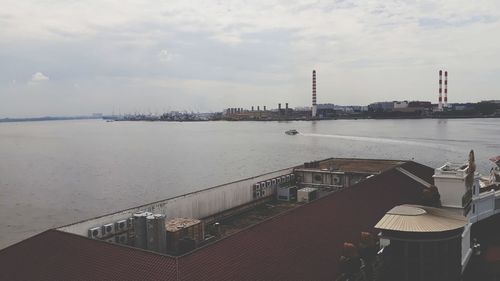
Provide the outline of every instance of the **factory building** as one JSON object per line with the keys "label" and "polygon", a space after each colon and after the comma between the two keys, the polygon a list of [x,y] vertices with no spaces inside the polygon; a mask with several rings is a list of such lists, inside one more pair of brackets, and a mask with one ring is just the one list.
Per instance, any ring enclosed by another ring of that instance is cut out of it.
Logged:
{"label": "factory building", "polygon": [[385,112],[392,111],[394,108],[394,102],[376,102],[368,105],[368,109],[371,111],[378,112]]}

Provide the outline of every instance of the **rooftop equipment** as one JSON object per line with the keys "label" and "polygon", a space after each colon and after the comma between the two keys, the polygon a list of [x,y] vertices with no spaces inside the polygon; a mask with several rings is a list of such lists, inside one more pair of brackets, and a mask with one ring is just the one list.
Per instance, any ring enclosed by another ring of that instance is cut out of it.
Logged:
{"label": "rooftop equipment", "polygon": [[115,232],[117,233],[122,232],[128,230],[128,223],[126,219],[118,221],[115,224]]}
{"label": "rooftop equipment", "polygon": [[305,188],[299,189],[297,192],[297,201],[299,202],[303,202],[307,203],[316,199],[317,197],[317,188],[313,188],[307,187]]}
{"label": "rooftop equipment", "polygon": [[169,221],[165,224],[166,232],[167,251],[171,253],[180,254],[187,250],[187,249],[191,249],[190,240],[194,241],[195,246],[199,243],[203,241],[204,237],[204,230],[203,223],[199,220],[191,218],[176,218]]}
{"label": "rooftop equipment", "polygon": [[103,225],[102,232],[102,233],[104,237],[114,235],[115,231],[115,228],[113,223],[111,223]]}
{"label": "rooftop equipment", "polygon": [[147,249],[147,241],[146,222],[146,217],[153,214],[149,212],[138,212],[133,215],[134,220],[133,221],[135,238],[134,241],[134,246],[138,248],[145,249]]}
{"label": "rooftop equipment", "polygon": [[280,201],[292,201],[296,200],[297,196],[297,188],[294,186],[285,186],[281,187],[278,187],[277,190],[277,199]]}
{"label": "rooftop equipment", "polygon": [[88,237],[90,238],[97,239],[102,237],[102,227],[93,227],[88,230]]}
{"label": "rooftop equipment", "polygon": [[127,233],[123,233],[119,235],[116,235],[115,238],[115,243],[124,244],[128,244],[128,235]]}
{"label": "rooftop equipment", "polygon": [[166,238],[165,219],[165,215],[159,214],[155,214],[146,217],[146,221],[147,229],[146,227],[147,237],[147,248],[148,250],[162,253],[166,253]]}

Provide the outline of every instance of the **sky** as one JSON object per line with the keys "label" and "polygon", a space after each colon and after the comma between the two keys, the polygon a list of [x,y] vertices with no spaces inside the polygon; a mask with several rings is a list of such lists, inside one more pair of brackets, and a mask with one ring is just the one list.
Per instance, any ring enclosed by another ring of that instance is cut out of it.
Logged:
{"label": "sky", "polygon": [[174,110],[207,112],[220,111],[225,108],[264,105],[271,109],[287,101],[291,107],[311,105],[311,77],[313,68],[317,71],[318,103],[365,105],[375,101],[414,100],[437,101],[439,68],[449,72],[449,103],[500,99],[500,0],[445,0],[441,1],[411,0],[318,1],[302,0],[207,1],[173,0],[165,1],[85,0],[0,0],[0,117],[24,117],[54,115],[75,115],[97,113],[158,113]]}

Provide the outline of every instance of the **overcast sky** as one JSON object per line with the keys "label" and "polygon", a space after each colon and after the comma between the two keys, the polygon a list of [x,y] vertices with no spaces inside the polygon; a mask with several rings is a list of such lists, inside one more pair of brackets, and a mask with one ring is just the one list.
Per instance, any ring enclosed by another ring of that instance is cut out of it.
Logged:
{"label": "overcast sky", "polygon": [[447,69],[449,73],[449,102],[460,102],[500,98],[500,0],[407,1],[403,0],[333,1],[187,1],[114,1],[0,0],[0,117],[88,114],[95,112],[159,112],[167,110],[219,111],[226,107],[249,107],[253,105],[276,107],[278,102],[289,102],[291,107],[310,105],[311,71],[317,69],[319,103],[362,104],[387,100],[437,100],[438,69]]}

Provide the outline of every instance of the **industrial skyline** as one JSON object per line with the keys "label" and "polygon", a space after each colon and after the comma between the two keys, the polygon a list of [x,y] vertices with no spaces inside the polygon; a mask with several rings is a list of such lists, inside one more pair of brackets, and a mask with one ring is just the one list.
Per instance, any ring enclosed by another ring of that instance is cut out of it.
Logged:
{"label": "industrial skyline", "polygon": [[285,100],[294,105],[310,105],[310,69],[317,69],[321,74],[321,100],[341,104],[364,104],[386,100],[423,100],[436,101],[435,71],[445,68],[453,74],[453,102],[477,101],[495,99],[500,91],[500,86],[496,81],[500,71],[494,61],[500,61],[498,36],[493,36],[500,28],[500,3],[494,0],[474,1],[375,1],[361,4],[355,1],[271,1],[247,3],[239,0],[226,3],[172,1],[152,4],[139,1],[99,1],[69,2],[11,1],[7,0],[0,14],[0,117],[88,114],[92,112],[109,112],[120,107],[122,112],[176,110],[208,112],[236,106],[251,106],[256,102],[272,105]]}

